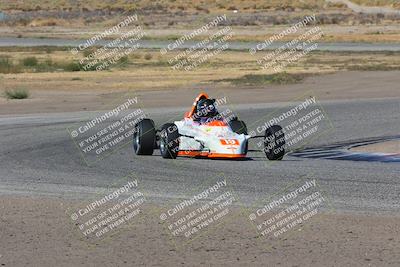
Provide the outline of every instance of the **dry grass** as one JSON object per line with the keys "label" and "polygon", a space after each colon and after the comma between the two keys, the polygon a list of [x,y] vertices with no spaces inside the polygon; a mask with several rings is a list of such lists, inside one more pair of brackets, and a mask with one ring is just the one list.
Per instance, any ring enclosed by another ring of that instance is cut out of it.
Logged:
{"label": "dry grass", "polygon": [[[19,19],[1,22],[10,28],[5,27],[2,36],[43,37],[58,38],[75,38],[86,39],[91,38],[95,34],[117,24],[134,10],[139,14],[139,23],[148,33],[145,38],[150,39],[175,39],[181,37],[184,32],[196,28],[210,20],[218,14],[227,14],[231,25],[235,32],[232,40],[241,41],[262,41],[281,30],[280,26],[285,27],[312,13],[316,13],[320,24],[326,26],[333,26],[340,25],[341,29],[336,28],[332,31],[325,30],[321,42],[341,41],[350,42],[400,42],[400,32],[398,25],[398,18],[389,16],[381,16],[352,13],[346,6],[328,3],[324,0],[304,0],[300,1],[286,0],[273,0],[269,1],[259,0],[221,0],[217,1],[207,0],[197,1],[175,0],[161,0],[157,1],[143,0],[134,1],[128,0],[116,0],[112,1],[100,0],[79,1],[79,6],[74,0],[34,1],[18,1],[0,0],[0,10],[14,10],[9,14],[16,14],[22,10],[29,11]],[[394,6],[400,5],[397,0],[353,0],[359,3],[367,5]],[[375,26],[389,26],[397,27],[394,31],[383,29],[375,30]],[[37,17],[36,11],[45,11],[43,17]],[[346,27],[359,27],[355,30],[346,31]],[[361,32],[372,27],[375,32]],[[61,20],[60,17],[69,17]]]}
{"label": "dry grass", "polygon": [[397,0],[352,0],[354,3],[367,6],[387,6],[395,8],[400,8],[400,2]]}
{"label": "dry grass", "polygon": [[230,10],[239,9],[244,10],[267,9],[303,8],[320,7],[324,4],[324,0],[306,0],[302,1],[282,0],[272,0],[267,2],[262,0],[249,0],[245,1],[237,0],[222,0],[218,1],[208,0],[196,1],[176,0],[172,1],[166,0],[153,1],[149,0],[139,0],[134,2],[129,0],[116,0],[112,1],[100,0],[87,0],[76,6],[76,1],[70,0],[36,1],[17,1],[1,0],[0,5],[4,10],[8,10],[12,9],[17,10],[33,11],[46,10],[55,10],[59,9],[72,11],[75,10],[112,10],[117,11],[119,10],[128,11],[147,8],[174,10],[191,10],[195,11],[216,10]]}
{"label": "dry grass", "polygon": [[70,24],[67,20],[54,18],[41,18],[37,19],[33,19],[32,22],[31,20],[27,26],[34,27],[42,27],[57,26],[61,26]]}
{"label": "dry grass", "polygon": [[[8,74],[11,73],[30,73],[53,72],[66,72],[89,71],[95,71],[97,64],[85,69],[84,65],[80,64],[77,59],[72,56],[70,52],[64,51],[49,50],[45,47],[19,48],[11,47],[8,52],[13,51],[12,57],[8,56],[7,49],[1,48],[0,51],[0,73]],[[122,57],[119,61],[120,65],[128,62],[128,57]]]}
{"label": "dry grass", "polygon": [[[228,80],[232,81],[249,77],[254,81],[261,77],[262,79],[273,72],[263,71],[256,62],[256,58],[251,56],[245,51],[226,51],[214,57],[208,62],[189,72],[173,70],[166,60],[175,55],[169,53],[167,57],[160,56],[159,51],[142,49],[129,56],[127,63],[107,71],[77,72],[57,72],[4,74],[2,82],[6,88],[24,88],[46,90],[64,90],[69,91],[85,89],[90,90],[104,90],[111,91],[149,89],[155,89],[176,88],[213,85],[215,81]],[[345,70],[393,70],[400,69],[400,53],[389,52],[375,53],[339,53],[313,52],[286,68],[285,71],[292,74],[323,73]],[[50,54],[45,53],[38,48],[34,51],[23,51],[7,53],[4,47],[0,52],[0,56],[7,54],[13,54],[9,60],[16,61],[29,57],[37,57],[39,61],[48,58],[54,61],[70,60],[73,56],[67,51],[54,51]]]}
{"label": "dry grass", "polygon": [[293,84],[301,82],[305,77],[306,75],[293,73],[281,72],[282,73],[266,74],[248,74],[238,78],[228,79],[217,80],[216,82],[228,82],[234,85],[241,86],[259,86],[271,84],[276,84],[280,85],[285,84]]}
{"label": "dry grass", "polygon": [[[268,1],[260,0],[249,0],[245,1],[239,0],[221,0],[217,1],[211,0],[194,1],[178,0],[157,0],[159,1],[143,0],[134,1],[128,0],[116,0],[112,1],[102,0],[92,0],[80,1],[78,6],[74,0],[32,1],[20,1],[0,0],[0,7],[5,10],[23,10],[28,11],[51,10],[66,10],[70,11],[77,10],[101,10],[124,11],[130,11],[138,9],[149,9],[184,10],[188,10],[204,12],[218,10],[237,10],[249,11],[265,9],[279,10],[298,9],[319,9],[325,6],[325,0],[305,0],[301,1],[285,0],[272,0]],[[398,0],[353,0],[355,3],[372,6],[391,6],[398,7]]]}

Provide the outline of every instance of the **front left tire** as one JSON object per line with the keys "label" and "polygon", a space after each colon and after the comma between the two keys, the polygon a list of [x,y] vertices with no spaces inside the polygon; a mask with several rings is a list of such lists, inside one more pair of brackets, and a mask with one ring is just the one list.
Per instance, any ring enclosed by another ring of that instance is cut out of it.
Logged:
{"label": "front left tire", "polygon": [[136,129],[133,135],[133,148],[136,155],[152,155],[153,153],[156,141],[156,133],[154,121],[150,119],[144,119],[137,123],[135,127]]}

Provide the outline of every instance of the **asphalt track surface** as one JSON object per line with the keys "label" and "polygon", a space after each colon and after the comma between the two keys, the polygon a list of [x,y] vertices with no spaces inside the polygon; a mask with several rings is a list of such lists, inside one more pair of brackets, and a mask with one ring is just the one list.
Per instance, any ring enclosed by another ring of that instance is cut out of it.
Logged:
{"label": "asphalt track surface", "polygon": [[[400,173],[400,164],[396,162],[378,162],[324,159],[287,156],[280,162],[269,162],[261,151],[253,151],[255,144],[250,144],[249,160],[237,161],[180,158],[176,160],[168,160],[161,158],[158,151],[152,156],[134,156],[131,144],[91,166],[85,165],[70,137],[65,129],[93,114],[89,112],[74,112],[70,113],[0,116],[0,194],[58,196],[56,197],[85,199],[98,189],[121,186],[121,177],[133,173],[138,177],[140,189],[154,202],[163,203],[189,197],[201,187],[223,175],[239,198],[242,205],[255,205],[258,201],[278,192],[288,184],[305,177],[316,180],[329,199],[333,210],[381,213],[395,213],[399,211]],[[335,129],[307,145],[316,148],[337,143],[359,141],[364,139],[393,137],[400,134],[400,98],[378,99],[321,102]],[[249,105],[237,105],[235,111],[238,116],[249,124],[256,118],[271,112],[280,104],[267,104]],[[158,125],[173,117],[182,115],[185,108],[153,109],[146,110]]]}

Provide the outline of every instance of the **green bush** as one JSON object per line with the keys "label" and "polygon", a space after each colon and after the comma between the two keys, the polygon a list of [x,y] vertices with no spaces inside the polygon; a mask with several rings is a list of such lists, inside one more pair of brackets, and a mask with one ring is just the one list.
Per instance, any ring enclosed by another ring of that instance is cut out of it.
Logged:
{"label": "green bush", "polygon": [[119,64],[124,64],[129,63],[129,60],[128,56],[122,56],[118,61]]}
{"label": "green bush", "polygon": [[64,66],[64,70],[67,71],[75,72],[76,71],[81,71],[82,69],[80,64],[76,62],[72,62],[70,63],[69,63]]}
{"label": "green bush", "polygon": [[91,48],[87,49],[86,48],[83,52],[84,57],[87,57],[96,51],[95,49]]}
{"label": "green bush", "polygon": [[51,59],[46,59],[46,60],[42,62],[37,65],[35,71],[38,72],[51,72],[55,70],[56,68],[56,67],[53,63]]}
{"label": "green bush", "polygon": [[[61,68],[65,70],[66,71],[74,72],[79,71],[96,71],[99,66],[101,66],[101,63],[99,63],[92,65],[89,66],[83,65],[78,62],[69,62],[71,63],[63,64],[59,65],[59,68]],[[110,67],[105,67],[101,69],[104,70],[110,69],[108,68]],[[85,68],[86,66],[86,70]]]}
{"label": "green bush", "polygon": [[23,65],[27,67],[32,67],[37,66],[38,62],[37,58],[35,57],[26,57],[28,58],[24,58],[22,62]]}
{"label": "green bush", "polygon": [[25,99],[29,97],[29,92],[27,90],[23,89],[16,89],[12,90],[6,90],[5,93],[5,97],[8,99]]}

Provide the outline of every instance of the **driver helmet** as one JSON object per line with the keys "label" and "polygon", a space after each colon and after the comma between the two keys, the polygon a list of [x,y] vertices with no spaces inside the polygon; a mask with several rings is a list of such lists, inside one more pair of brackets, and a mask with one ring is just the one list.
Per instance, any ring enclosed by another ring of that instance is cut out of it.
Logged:
{"label": "driver helmet", "polygon": [[197,104],[197,108],[196,117],[200,118],[201,117],[205,117],[210,118],[216,116],[218,113],[216,108],[214,104],[215,100],[213,99],[200,99]]}

